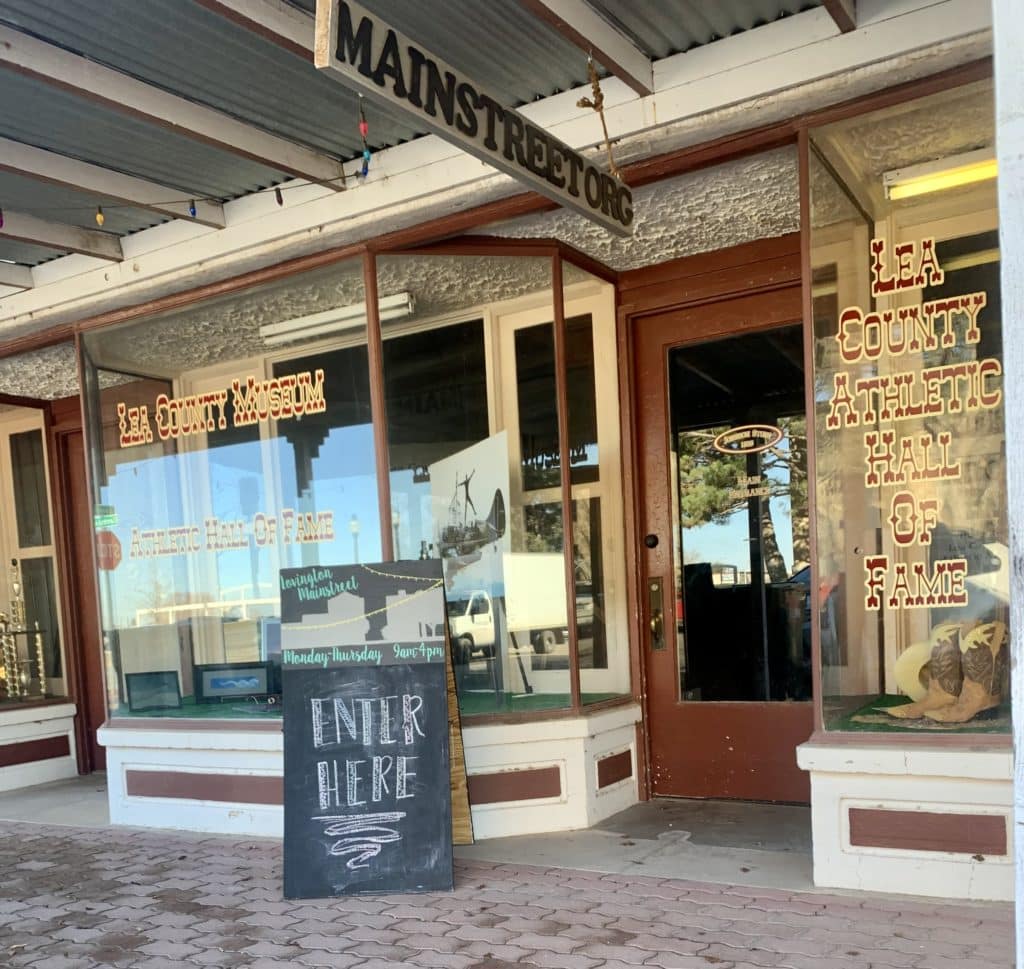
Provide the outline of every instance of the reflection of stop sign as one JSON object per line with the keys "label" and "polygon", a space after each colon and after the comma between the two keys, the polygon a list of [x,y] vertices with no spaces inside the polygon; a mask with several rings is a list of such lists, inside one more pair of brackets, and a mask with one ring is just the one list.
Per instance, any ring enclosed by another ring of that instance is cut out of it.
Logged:
{"label": "reflection of stop sign", "polygon": [[97,565],[100,570],[115,570],[120,563],[122,558],[122,549],[120,541],[114,533],[107,530],[96,532],[96,545]]}

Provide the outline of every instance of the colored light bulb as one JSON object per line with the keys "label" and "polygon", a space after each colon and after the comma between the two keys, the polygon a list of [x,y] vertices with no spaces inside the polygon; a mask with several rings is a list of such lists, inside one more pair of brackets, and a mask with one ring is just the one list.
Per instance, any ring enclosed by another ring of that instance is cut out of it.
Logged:
{"label": "colored light bulb", "polygon": [[364,118],[359,120],[359,129],[361,136],[365,139],[368,134],[368,123]]}
{"label": "colored light bulb", "polygon": [[283,195],[281,189],[277,186],[274,191],[275,191],[275,197],[276,201],[279,206],[283,206]]}
{"label": "colored light bulb", "polygon": [[194,218],[197,213],[196,205],[194,200],[191,200],[189,206],[188,211],[190,216]]}
{"label": "colored light bulb", "polygon": [[97,226],[103,226],[105,222],[105,216],[103,212],[102,207],[98,206],[96,212],[95,219]]}

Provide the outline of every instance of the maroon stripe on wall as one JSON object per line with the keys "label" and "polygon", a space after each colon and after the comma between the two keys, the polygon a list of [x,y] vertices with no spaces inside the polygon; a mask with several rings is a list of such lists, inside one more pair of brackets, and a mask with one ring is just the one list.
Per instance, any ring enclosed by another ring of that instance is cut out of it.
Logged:
{"label": "maroon stripe on wall", "polygon": [[614,755],[597,760],[597,789],[601,789],[633,776],[631,750],[626,750]]}
{"label": "maroon stripe on wall", "polygon": [[851,808],[849,812],[851,846],[988,855],[1005,855],[1007,851],[1006,817],[995,815],[979,815]]}
{"label": "maroon stripe on wall", "polygon": [[278,805],[283,803],[283,777],[202,773],[195,772],[127,770],[126,775],[126,792],[130,796],[174,798],[223,802]]}
{"label": "maroon stripe on wall", "polygon": [[503,771],[494,773],[470,775],[467,779],[470,804],[477,805],[557,797],[561,795],[561,781],[559,768],[555,766],[541,768]]}
{"label": "maroon stripe on wall", "polygon": [[0,747],[0,768],[70,756],[70,745],[67,735],[4,745]]}

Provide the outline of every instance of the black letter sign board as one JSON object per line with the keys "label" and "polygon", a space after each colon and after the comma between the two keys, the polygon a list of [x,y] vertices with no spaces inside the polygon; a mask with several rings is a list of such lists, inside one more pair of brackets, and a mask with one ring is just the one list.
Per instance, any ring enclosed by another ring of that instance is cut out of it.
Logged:
{"label": "black letter sign board", "polygon": [[319,566],[281,570],[282,649],[284,728],[284,895],[290,899],[410,891],[450,890],[453,885],[443,582],[439,559],[338,567]]}

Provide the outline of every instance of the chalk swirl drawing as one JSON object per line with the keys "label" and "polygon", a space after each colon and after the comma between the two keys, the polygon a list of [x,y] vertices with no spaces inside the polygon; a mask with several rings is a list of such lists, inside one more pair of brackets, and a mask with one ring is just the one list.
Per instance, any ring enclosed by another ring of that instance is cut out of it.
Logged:
{"label": "chalk swirl drawing", "polygon": [[351,870],[369,867],[368,861],[381,853],[383,845],[400,841],[402,836],[398,831],[386,826],[395,823],[406,817],[406,812],[386,812],[373,814],[324,816],[314,816],[312,820],[325,823],[324,832],[327,837],[338,838],[329,848],[329,855],[337,857],[352,856],[346,859],[346,867]]}

